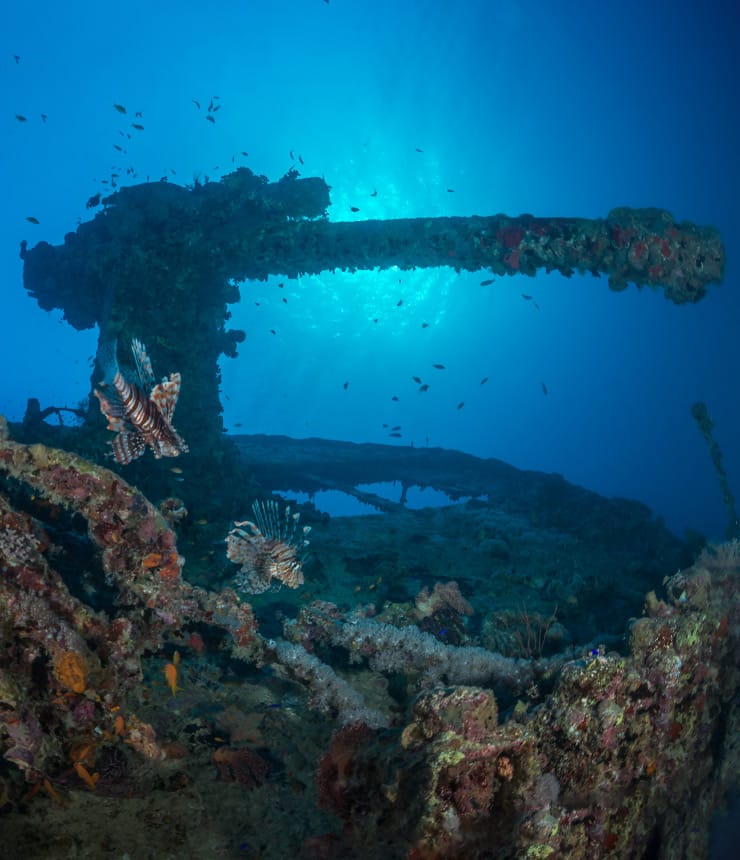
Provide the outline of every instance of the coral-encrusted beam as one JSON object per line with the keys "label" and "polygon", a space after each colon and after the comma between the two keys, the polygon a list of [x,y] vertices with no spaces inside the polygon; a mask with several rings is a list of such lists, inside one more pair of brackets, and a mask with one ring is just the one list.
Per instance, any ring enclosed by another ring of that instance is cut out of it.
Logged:
{"label": "coral-encrusted beam", "polygon": [[[612,211],[606,219],[542,218],[526,215],[510,217],[504,215],[351,222],[300,222],[262,234],[260,244],[271,248],[270,272],[289,276],[335,268],[352,270],[394,266],[402,268],[449,266],[459,270],[489,270],[495,274],[535,274],[537,270],[558,271],[567,276],[577,272],[608,276],[610,288],[621,291],[630,283],[664,289],[666,297],[677,303],[695,302],[703,297],[709,284],[722,280],[725,256],[720,234],[715,228],[677,222],[665,210],[620,208]],[[245,277],[263,277],[266,273],[257,254],[234,266]]]}

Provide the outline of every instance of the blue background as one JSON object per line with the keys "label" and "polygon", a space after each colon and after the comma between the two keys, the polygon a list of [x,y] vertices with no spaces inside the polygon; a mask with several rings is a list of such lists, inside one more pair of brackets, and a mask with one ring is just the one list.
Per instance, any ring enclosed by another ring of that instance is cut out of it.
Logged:
{"label": "blue background", "polygon": [[[452,270],[361,272],[244,285],[232,322],[249,334],[238,359],[223,361],[224,420],[236,432],[259,432],[448,447],[503,459],[521,468],[553,471],[601,493],[642,499],[679,532],[689,525],[721,539],[728,521],[709,456],[688,410],[697,399],[707,402],[735,493],[740,493],[740,422],[737,264],[740,131],[737,94],[740,29],[735,2],[607,3],[383,0],[276,0],[210,3],[173,2],[73,3],[6,8],[0,38],[0,179],[0,279],[3,301],[1,413],[18,420],[30,395],[47,405],[73,405],[87,394],[96,332],[75,332],[55,314],[43,313],[23,290],[19,240],[55,242],[92,215],[84,204],[113,172],[181,182],[217,178],[241,163],[275,181],[294,165],[306,176],[323,175],[332,187],[331,220],[479,214],[604,217],[616,205],[663,207],[681,219],[719,226],[729,254],[725,281],[696,306],[673,307],[658,291],[609,292],[605,279],[551,275],[499,279],[481,288],[486,272],[456,275]],[[402,425],[402,439],[390,439],[381,424]],[[217,95],[216,123],[205,122],[209,100]],[[428,393],[418,394],[413,374],[431,384]],[[532,293],[541,310],[520,295]]]}

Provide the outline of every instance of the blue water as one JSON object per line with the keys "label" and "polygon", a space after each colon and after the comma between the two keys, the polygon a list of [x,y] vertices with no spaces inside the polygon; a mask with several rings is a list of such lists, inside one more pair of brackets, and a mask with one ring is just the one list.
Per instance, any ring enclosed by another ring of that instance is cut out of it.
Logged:
{"label": "blue water", "polygon": [[[58,243],[92,214],[84,204],[115,171],[125,181],[217,179],[241,163],[275,181],[293,166],[332,185],[331,220],[505,213],[603,217],[616,205],[663,207],[681,219],[719,226],[727,248],[726,279],[695,306],[674,307],[657,291],[610,293],[604,279],[550,275],[499,279],[481,288],[486,273],[456,275],[453,270],[340,274],[242,285],[242,303],[233,307],[233,324],[249,334],[237,360],[223,360],[224,421],[231,430],[450,447],[507,461],[520,468],[553,471],[600,493],[638,498],[650,505],[678,533],[689,526],[721,539],[728,520],[709,456],[688,410],[697,399],[707,402],[734,492],[740,493],[740,356],[737,248],[740,133],[737,96],[740,19],[734,2],[643,2],[608,4],[426,0],[271,0],[263,2],[50,3],[6,9],[0,40],[1,205],[0,264],[6,325],[0,343],[0,412],[20,420],[30,395],[47,405],[73,405],[87,394],[96,332],[74,332],[58,315],[42,312],[23,290],[19,241]],[[388,438],[384,423],[403,426],[401,439]],[[419,396],[412,375],[430,382],[430,392]],[[212,98],[221,108],[204,120]],[[520,297],[532,293],[541,310]]]}

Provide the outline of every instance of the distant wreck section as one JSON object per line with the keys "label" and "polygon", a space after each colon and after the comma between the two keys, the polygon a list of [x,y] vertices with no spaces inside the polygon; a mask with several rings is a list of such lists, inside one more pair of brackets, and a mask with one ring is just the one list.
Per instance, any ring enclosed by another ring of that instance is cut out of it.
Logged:
{"label": "distant wreck section", "polygon": [[[558,474],[520,470],[496,458],[484,459],[453,450],[259,435],[232,436],[243,469],[263,491],[308,494],[312,499],[322,491],[339,491],[375,509],[365,515],[312,519],[310,578],[313,582],[347,583],[347,602],[389,591],[400,599],[402,582],[410,576],[433,580],[456,579],[465,595],[486,596],[499,609],[526,605],[546,614],[558,603],[558,616],[582,642],[602,631],[616,632],[615,620],[639,613],[646,586],[659,587],[664,575],[691,561],[691,549],[669,532],[642,502],[606,497],[570,483]],[[452,500],[437,507],[414,507],[406,502],[412,488],[438,490]],[[583,601],[592,605],[588,624],[581,623]],[[391,493],[379,495],[378,484],[392,485]],[[384,582],[370,588],[378,574]]]}

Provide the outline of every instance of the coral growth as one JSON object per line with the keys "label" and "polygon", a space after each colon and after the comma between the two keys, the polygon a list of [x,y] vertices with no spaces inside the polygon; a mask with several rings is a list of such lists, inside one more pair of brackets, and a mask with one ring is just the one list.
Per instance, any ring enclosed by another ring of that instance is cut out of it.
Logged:
{"label": "coral growth", "polygon": [[[648,593],[643,616],[632,622],[625,654],[584,645],[541,659],[515,659],[473,645],[455,646],[420,627],[450,611],[464,624],[466,601],[453,584],[425,591],[392,622],[372,619],[373,607],[353,612],[316,600],[283,625],[285,639],[263,640],[251,608],[230,588],[208,593],[183,581],[176,537],[160,511],[114,473],[60,450],[14,443],[0,424],[0,645],[0,752],[13,775],[29,782],[56,806],[65,787],[78,791],[95,813],[98,794],[140,790],[130,762],[145,758],[151,781],[167,782],[173,792],[189,786],[188,759],[200,753],[213,791],[251,791],[250,800],[269,794],[269,815],[288,793],[296,760],[316,776],[313,795],[298,778],[306,823],[284,856],[297,855],[296,841],[305,838],[305,857],[442,858],[705,856],[709,819],[737,778],[740,674],[740,552],[736,541],[703,552],[693,567],[666,579],[664,594]],[[236,697],[249,694],[244,678],[221,693],[221,710],[212,706],[210,677],[198,685],[185,678],[173,698],[161,682],[161,664],[172,655],[173,640],[213,670],[205,654],[214,647],[248,666],[261,685],[278,688],[257,708]],[[37,510],[40,499],[50,522],[70,517],[112,595],[105,611],[72,593],[58,567],[58,529],[45,528],[26,510]],[[148,709],[142,683],[142,656],[155,655],[163,705]],[[168,741],[168,724],[186,719],[188,732]],[[547,699],[527,700],[532,683],[547,689]],[[276,759],[285,783],[275,778]]]}
{"label": "coral growth", "polygon": [[[0,724],[12,742],[4,754],[25,770],[30,781],[40,778],[72,742],[75,728],[83,722],[87,732],[112,730],[121,701],[141,683],[140,657],[147,651],[158,651],[167,633],[189,625],[205,624],[231,633],[234,651],[244,657],[257,655],[261,646],[251,608],[228,589],[213,595],[184,583],[180,574],[184,560],[178,555],[174,533],[156,508],[117,475],[69,453],[39,445],[25,446],[10,441],[4,420],[0,418],[0,473],[14,479],[17,485],[56,510],[67,510],[84,521],[91,545],[99,555],[103,578],[116,595],[113,613],[98,611],[71,593],[60,573],[52,566],[49,537],[30,516],[15,511],[6,497],[0,494],[0,629],[3,641],[0,675],[9,682],[0,684]],[[149,757],[162,757],[154,732],[132,714],[126,718],[125,741]],[[25,688],[13,683],[12,678],[24,679]],[[43,736],[37,726],[45,725]]]}
{"label": "coral growth", "polygon": [[[319,789],[345,823],[342,851],[351,854],[376,827],[397,834],[399,854],[410,858],[535,857],[573,857],[644,856],[647,845],[655,857],[705,856],[708,823],[721,798],[737,777],[738,691],[740,687],[740,606],[736,584],[740,563],[735,548],[701,557],[694,568],[677,574],[666,582],[668,600],[648,595],[646,616],[633,622],[629,655],[591,653],[565,664],[548,704],[532,712],[519,705],[510,719],[501,721],[492,691],[471,686],[421,693],[395,748],[383,747],[383,767],[379,767],[379,738],[358,747],[343,771],[352,773],[352,791],[339,770],[332,785],[323,771]],[[375,799],[369,813],[367,797]]]}
{"label": "coral growth", "polygon": [[216,768],[220,779],[237,783],[245,789],[250,790],[258,787],[264,783],[270,774],[270,765],[268,761],[255,751],[248,748],[241,748],[219,747],[212,755],[212,761]]}

